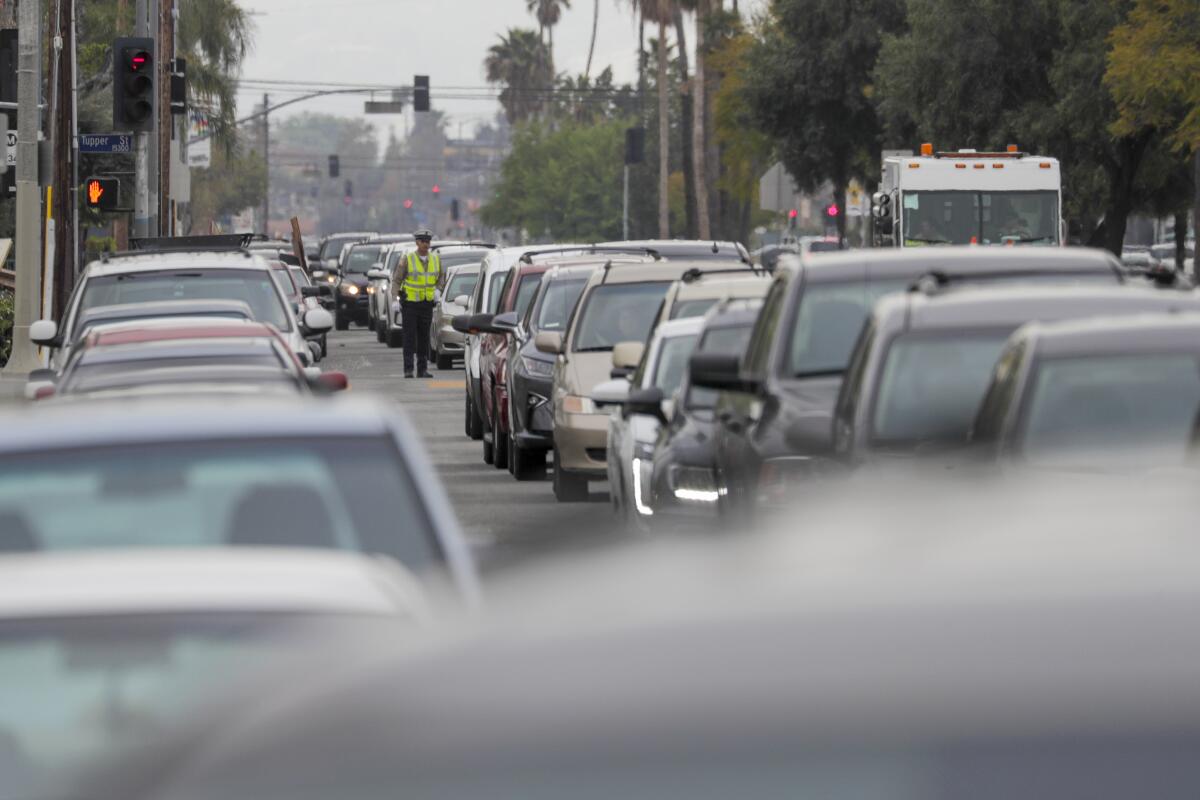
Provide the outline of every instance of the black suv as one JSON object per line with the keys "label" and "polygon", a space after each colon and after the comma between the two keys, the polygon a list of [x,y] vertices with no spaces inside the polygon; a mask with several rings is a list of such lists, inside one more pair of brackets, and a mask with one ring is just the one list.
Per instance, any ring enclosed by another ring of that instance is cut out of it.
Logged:
{"label": "black suv", "polygon": [[715,476],[721,512],[751,511],[756,503],[763,471],[770,480],[778,458],[789,457],[813,466],[830,453],[832,415],[850,354],[874,302],[887,294],[905,290],[919,283],[943,286],[960,284],[982,285],[1015,281],[1117,285],[1123,280],[1119,261],[1108,252],[1081,248],[1021,248],[931,247],[925,248],[857,250],[805,258],[783,256],[751,336],[743,363],[736,355],[699,353],[691,359],[691,384],[721,391],[715,407]]}

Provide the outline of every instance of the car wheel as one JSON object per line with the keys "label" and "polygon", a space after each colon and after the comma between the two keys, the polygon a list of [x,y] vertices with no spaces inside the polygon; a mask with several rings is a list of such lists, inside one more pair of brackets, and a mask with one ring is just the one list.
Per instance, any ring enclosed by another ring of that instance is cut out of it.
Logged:
{"label": "car wheel", "polygon": [[384,343],[386,340],[386,328],[384,322],[378,319],[374,324],[374,328],[376,333],[376,338],[379,343]]}
{"label": "car wheel", "polygon": [[468,391],[466,394],[466,435],[473,440],[480,440],[483,436],[481,417],[475,408]]}
{"label": "car wheel", "polygon": [[327,334],[322,334],[320,341],[320,346],[322,358],[326,358],[328,355],[328,345]]}
{"label": "car wheel", "polygon": [[588,500],[589,494],[588,484],[586,478],[569,474],[560,468],[560,459],[556,450],[554,459],[553,482],[553,490],[555,498],[560,502],[584,502]]}
{"label": "car wheel", "polygon": [[403,341],[403,336],[402,329],[398,329],[393,327],[388,327],[385,336],[385,342],[388,348],[396,349],[402,347]]}
{"label": "car wheel", "polygon": [[498,401],[494,398],[491,423],[493,446],[493,466],[499,469],[507,469],[509,449],[507,436],[500,432],[498,411],[499,407]]}
{"label": "car wheel", "polygon": [[344,331],[349,330],[350,320],[338,312],[335,312],[335,329],[339,331]]}
{"label": "car wheel", "polygon": [[453,357],[448,354],[435,353],[436,365],[439,370],[450,370],[453,366]]}
{"label": "car wheel", "polygon": [[514,478],[518,481],[529,481],[541,479],[545,476],[546,460],[546,452],[542,450],[526,450],[517,446],[515,438],[509,436],[509,469]]}

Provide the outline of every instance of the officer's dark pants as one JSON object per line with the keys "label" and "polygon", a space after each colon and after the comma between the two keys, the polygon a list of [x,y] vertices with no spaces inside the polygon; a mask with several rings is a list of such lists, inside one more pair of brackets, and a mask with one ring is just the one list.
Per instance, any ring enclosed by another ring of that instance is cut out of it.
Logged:
{"label": "officer's dark pants", "polygon": [[426,371],[428,356],[430,352],[430,334],[434,305],[434,301],[425,301],[413,302],[404,299],[401,303],[403,319],[403,364],[405,373],[412,372],[414,368],[414,354],[416,358],[416,368],[418,373]]}

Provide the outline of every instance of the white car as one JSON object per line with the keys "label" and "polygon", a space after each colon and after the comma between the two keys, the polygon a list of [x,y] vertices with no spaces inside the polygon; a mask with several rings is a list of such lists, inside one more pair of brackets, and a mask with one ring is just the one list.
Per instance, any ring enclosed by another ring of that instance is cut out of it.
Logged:
{"label": "white car", "polygon": [[[638,366],[629,378],[618,378],[595,387],[592,394],[593,403],[612,406],[609,420],[606,464],[611,501],[615,512],[636,527],[644,527],[645,519],[653,514],[649,494],[654,448],[663,420],[670,417],[676,393],[685,375],[688,361],[704,323],[703,317],[689,317],[661,323],[652,335]],[[614,347],[613,364],[627,361],[629,344]]]}
{"label": "white car", "polygon": [[30,337],[34,344],[53,349],[49,367],[57,371],[62,368],[79,338],[80,318],[90,309],[105,306],[187,300],[241,300],[250,307],[256,321],[274,325],[304,365],[311,365],[313,358],[306,337],[319,335],[333,327],[332,316],[324,308],[308,308],[299,320],[294,309],[271,275],[272,266],[267,259],[247,251],[162,251],[149,251],[103,258],[88,265],[77,282],[61,321],[39,320],[30,327]]}
{"label": "white car", "polygon": [[[305,630],[325,632],[378,627],[384,636],[394,629],[398,637],[429,620],[427,603],[418,581],[394,560],[334,551],[237,548],[211,549],[150,549],[0,556],[0,744],[0,769],[7,795],[40,798],[52,779],[81,762],[126,747],[139,748],[207,706],[206,697],[226,687],[227,678],[275,663],[303,641]],[[21,536],[19,521],[0,513],[0,543]]]}

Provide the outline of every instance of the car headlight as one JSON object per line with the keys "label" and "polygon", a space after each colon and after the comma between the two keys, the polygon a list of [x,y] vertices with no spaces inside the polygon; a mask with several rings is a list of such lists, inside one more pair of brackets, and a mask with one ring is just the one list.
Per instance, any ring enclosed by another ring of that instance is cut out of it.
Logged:
{"label": "car headlight", "polygon": [[673,465],[669,471],[669,481],[672,492],[676,500],[682,503],[700,505],[708,505],[718,502],[718,493],[713,473],[709,468]]}
{"label": "car headlight", "polygon": [[592,414],[596,413],[595,406],[591,398],[573,395],[565,395],[563,402],[563,409],[565,413],[582,414]]}
{"label": "car headlight", "polygon": [[549,377],[553,375],[554,363],[530,358],[522,356],[520,360],[521,365],[524,371],[531,376],[544,377]]}
{"label": "car headlight", "polygon": [[653,509],[649,504],[649,486],[652,463],[642,458],[636,457],[632,459],[631,469],[633,482],[634,506],[639,515],[651,517],[654,513]]}
{"label": "car headlight", "polygon": [[353,284],[342,284],[341,288],[341,292],[344,294],[353,296],[359,294],[359,287]]}
{"label": "car headlight", "polygon": [[331,284],[336,283],[336,276],[332,275],[327,275],[326,277],[326,281]]}
{"label": "car headlight", "polygon": [[374,286],[367,285],[369,286],[366,287],[366,291],[368,295],[372,295],[374,294],[376,290]]}

